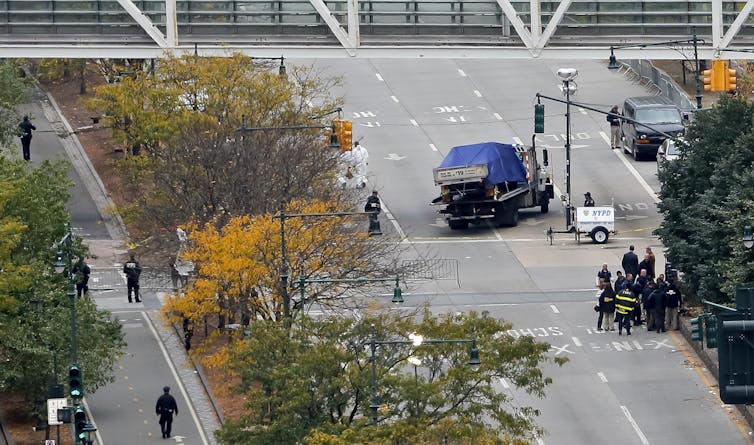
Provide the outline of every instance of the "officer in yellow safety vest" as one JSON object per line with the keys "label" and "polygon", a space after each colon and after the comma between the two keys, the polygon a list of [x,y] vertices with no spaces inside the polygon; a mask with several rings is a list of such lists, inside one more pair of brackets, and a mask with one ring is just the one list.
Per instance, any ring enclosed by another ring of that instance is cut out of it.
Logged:
{"label": "officer in yellow safety vest", "polygon": [[631,326],[630,322],[632,313],[637,303],[637,299],[630,290],[624,289],[617,294],[615,298],[616,310],[616,320],[618,323],[618,327],[619,335],[622,335],[622,330],[625,325],[627,335],[631,335],[630,330]]}

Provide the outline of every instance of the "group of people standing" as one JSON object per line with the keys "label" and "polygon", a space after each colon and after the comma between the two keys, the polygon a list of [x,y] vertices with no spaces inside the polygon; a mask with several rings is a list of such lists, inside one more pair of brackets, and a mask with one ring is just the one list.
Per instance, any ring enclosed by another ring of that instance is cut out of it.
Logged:
{"label": "group of people standing", "polygon": [[676,284],[676,276],[665,277],[663,274],[655,275],[655,257],[650,247],[646,248],[644,257],[640,262],[632,244],[622,258],[622,267],[625,272],[617,271],[614,282],[606,262],[598,272],[596,279],[598,302],[594,309],[598,312],[597,331],[615,331],[614,323],[618,323],[618,332],[620,336],[625,328],[626,335],[631,335],[631,327],[646,324],[648,330],[655,330],[659,333],[678,329],[678,315],[682,302],[681,294]]}

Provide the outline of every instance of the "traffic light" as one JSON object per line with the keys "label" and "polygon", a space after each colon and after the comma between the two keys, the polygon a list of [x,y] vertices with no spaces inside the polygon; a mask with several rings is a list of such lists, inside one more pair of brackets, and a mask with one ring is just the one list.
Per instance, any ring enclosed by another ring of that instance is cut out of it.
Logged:
{"label": "traffic light", "polygon": [[725,77],[724,75],[725,83],[725,91],[731,91],[736,90],[736,69],[730,69],[728,64],[726,64]]}
{"label": "traffic light", "polygon": [[[696,317],[691,319],[690,324],[691,322],[691,339],[697,341],[701,341],[703,340],[701,328],[701,322],[702,316]],[[702,346],[703,348],[703,341]]]}
{"label": "traffic light", "polygon": [[352,141],[353,135],[352,130],[353,126],[351,121],[347,120],[343,120],[341,126],[341,133],[337,136],[339,136],[339,140],[341,151],[352,151]]}
{"label": "traffic light", "polygon": [[[705,91],[713,91],[715,92],[726,91],[726,87],[728,75],[728,60],[713,60],[711,69],[705,70],[702,72]],[[735,77],[734,79],[734,85],[735,83]]]}
{"label": "traffic light", "polygon": [[69,394],[72,399],[77,400],[82,398],[84,394],[83,382],[82,375],[80,368],[76,365],[71,365],[69,369]]}
{"label": "traffic light", "polygon": [[74,413],[74,428],[75,430],[74,434],[75,444],[77,445],[86,443],[86,430],[88,425],[86,413],[83,408],[79,406],[76,409]]}
{"label": "traffic light", "polygon": [[340,140],[342,131],[342,127],[343,121],[339,120],[333,120],[331,124],[332,129],[330,135],[329,148],[338,148],[342,149],[342,145]]}
{"label": "traffic light", "polygon": [[708,315],[705,320],[705,331],[706,343],[708,348],[717,348],[717,339],[718,323],[716,315]]}
{"label": "traffic light", "polygon": [[544,113],[545,111],[544,104],[534,104],[535,109],[534,132],[538,134],[544,133],[544,123],[545,117]]}

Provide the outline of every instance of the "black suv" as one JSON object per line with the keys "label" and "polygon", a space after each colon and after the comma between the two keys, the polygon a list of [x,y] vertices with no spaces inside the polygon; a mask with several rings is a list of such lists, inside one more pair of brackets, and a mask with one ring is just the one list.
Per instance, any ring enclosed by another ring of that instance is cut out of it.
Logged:
{"label": "black suv", "polygon": [[[626,120],[622,120],[623,142],[624,152],[632,154],[635,160],[644,157],[655,158],[659,147],[666,138],[659,131],[670,135],[674,137],[683,136],[687,119],[677,106],[668,99],[662,96],[649,96],[645,97],[634,97],[624,100],[623,115],[640,123],[636,124]],[[641,125],[641,122],[650,125],[651,129]]]}

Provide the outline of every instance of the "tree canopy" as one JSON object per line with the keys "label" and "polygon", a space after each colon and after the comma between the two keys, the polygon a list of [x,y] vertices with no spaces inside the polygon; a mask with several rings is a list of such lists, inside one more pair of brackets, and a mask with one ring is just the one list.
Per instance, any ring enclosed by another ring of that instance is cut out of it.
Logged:
{"label": "tree canopy", "polygon": [[[70,165],[66,162],[51,163],[46,161],[35,168],[19,158],[0,155],[0,257],[0,360],[4,364],[0,369],[0,390],[17,391],[25,394],[29,402],[44,398],[48,384],[54,383],[54,376],[63,376],[71,358],[71,317],[66,276],[53,272],[52,265],[55,255],[54,245],[63,237],[69,218],[65,205],[69,197],[70,182],[66,173]],[[87,391],[93,391],[112,380],[112,368],[124,345],[120,324],[104,312],[99,312],[92,301],[78,298],[76,305],[79,347],[78,361],[84,370],[84,381]],[[75,254],[84,254],[87,250],[82,246],[80,238],[76,237],[73,248]]]}
{"label": "tree canopy", "polygon": [[669,164],[658,174],[662,184],[659,208],[665,219],[656,231],[667,248],[667,259],[684,274],[683,280],[687,293],[694,297],[721,303],[733,301],[734,289],[737,285],[754,281],[753,253],[742,246],[743,227],[754,222],[754,135],[751,128],[754,123],[754,105],[741,98],[722,96],[711,110],[698,112],[695,119],[686,132],[686,145],[680,147],[680,159]]}
{"label": "tree canopy", "polygon": [[[265,214],[294,199],[318,198],[325,200],[333,196],[338,153],[325,148],[320,129],[327,123],[325,115],[340,104],[340,100],[331,98],[329,92],[340,80],[322,76],[309,67],[291,67],[283,77],[269,63],[235,54],[226,58],[211,58],[191,56],[163,58],[152,71],[138,70],[118,83],[99,86],[89,106],[103,112],[116,140],[135,155],[126,157],[120,164],[126,190],[131,202],[121,210],[133,233],[143,236],[154,234],[159,229],[191,222],[199,223],[214,222],[219,228],[232,216]],[[296,130],[249,130],[255,127],[305,126],[313,128]]]}
{"label": "tree canopy", "polygon": [[[527,336],[515,338],[505,333],[512,326],[483,313],[431,315],[427,308],[423,314],[405,316],[389,311],[359,313],[357,317],[337,315],[314,319],[305,317],[291,329],[269,322],[256,322],[247,338],[233,343],[228,355],[232,358],[226,369],[241,377],[240,389],[246,396],[248,411],[238,422],[226,422],[217,434],[222,444],[269,445],[298,443],[315,445],[362,444],[507,444],[526,443],[542,432],[536,425],[537,409],[513,403],[510,395],[496,387],[501,377],[520,390],[542,398],[551,379],[539,368],[550,359],[545,355],[550,346]],[[411,333],[421,334],[425,339],[476,340],[481,360],[479,370],[468,366],[471,344],[449,342],[413,346],[407,336]],[[379,391],[378,427],[372,427],[370,404],[374,387]],[[371,342],[373,334],[376,341],[375,357],[376,385],[372,387]],[[555,358],[557,365],[566,360]],[[409,365],[409,356],[416,367]]]}

